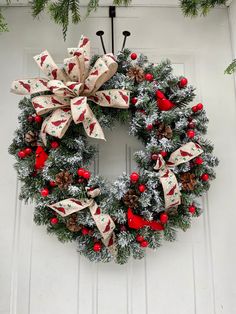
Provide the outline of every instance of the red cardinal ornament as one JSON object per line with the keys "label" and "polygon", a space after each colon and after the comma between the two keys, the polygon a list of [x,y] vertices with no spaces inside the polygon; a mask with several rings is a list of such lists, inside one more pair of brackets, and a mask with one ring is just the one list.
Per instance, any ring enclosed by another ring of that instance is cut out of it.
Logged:
{"label": "red cardinal ornament", "polygon": [[159,222],[155,221],[148,221],[144,219],[140,216],[136,215],[133,213],[131,208],[128,208],[127,216],[128,222],[129,227],[133,229],[140,229],[146,226],[148,226],[153,230],[160,230],[158,231],[164,230],[164,228]]}
{"label": "red cardinal ornament", "polygon": [[35,169],[35,170],[39,170],[43,168],[48,157],[47,153],[44,150],[42,146],[38,146],[36,152]]}
{"label": "red cardinal ornament", "polygon": [[157,98],[157,102],[158,108],[162,111],[168,111],[170,110],[175,106],[173,102],[172,103],[169,99],[168,100],[162,92],[158,90],[156,93]]}

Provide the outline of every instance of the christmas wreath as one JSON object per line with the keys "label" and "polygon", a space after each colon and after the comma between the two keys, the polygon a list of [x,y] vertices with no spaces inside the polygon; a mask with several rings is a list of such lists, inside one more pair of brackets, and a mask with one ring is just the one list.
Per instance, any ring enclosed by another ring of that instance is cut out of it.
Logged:
{"label": "christmas wreath", "polygon": [[[156,64],[149,63],[145,55],[133,53],[126,49],[115,56],[111,54],[90,57],[90,40],[82,35],[78,48],[68,49],[70,57],[64,60],[64,68],[59,68],[46,50],[34,59],[47,77],[13,81],[12,88],[13,93],[31,95],[20,101],[19,127],[8,151],[18,159],[15,166],[22,184],[20,198],[26,201],[31,200],[35,202],[34,221],[40,225],[46,225],[48,232],[56,235],[61,242],[77,240],[78,251],[92,261],[101,261],[106,262],[114,260],[118,263],[125,263],[131,255],[137,259],[143,258],[146,247],[155,249],[159,247],[162,239],[174,241],[178,227],[184,231],[190,227],[192,217],[200,216],[201,210],[197,198],[206,192],[215,176],[213,168],[218,164],[217,158],[212,155],[213,145],[203,137],[207,130],[208,119],[201,103],[190,107],[186,107],[195,97],[194,88],[189,85],[186,78],[174,76],[169,60]],[[98,140],[105,139],[103,129],[112,127],[116,121],[123,123],[129,123],[130,135],[136,136],[143,144],[143,149],[134,153],[134,158],[138,166],[138,171],[130,174],[122,174],[111,184],[100,176],[93,176],[89,170],[89,165],[96,153],[95,147],[88,142],[89,136]]]}

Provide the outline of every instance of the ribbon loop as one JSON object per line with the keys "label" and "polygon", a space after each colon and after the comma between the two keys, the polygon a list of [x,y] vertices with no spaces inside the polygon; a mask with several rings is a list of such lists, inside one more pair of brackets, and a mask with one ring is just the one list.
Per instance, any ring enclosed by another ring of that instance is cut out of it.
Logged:
{"label": "ribbon loop", "polygon": [[165,208],[168,209],[177,206],[181,204],[181,195],[178,182],[176,176],[170,169],[181,164],[189,161],[201,154],[203,151],[200,145],[190,142],[178,149],[172,153],[166,164],[163,158],[159,153],[156,164],[154,168],[155,170],[159,170],[160,177],[160,181],[162,185],[164,193],[165,204]]}

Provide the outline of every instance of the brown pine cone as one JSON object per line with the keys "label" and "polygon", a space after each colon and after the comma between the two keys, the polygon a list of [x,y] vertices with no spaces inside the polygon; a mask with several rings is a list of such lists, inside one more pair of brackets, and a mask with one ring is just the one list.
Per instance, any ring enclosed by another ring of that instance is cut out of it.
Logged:
{"label": "brown pine cone", "polygon": [[24,139],[25,141],[28,145],[33,146],[37,146],[37,134],[32,131],[29,131],[25,134]]}
{"label": "brown pine cone", "polygon": [[68,188],[69,185],[73,182],[72,175],[73,174],[71,174],[67,171],[63,171],[61,172],[56,175],[55,182],[59,188],[60,190]]}
{"label": "brown pine cone", "polygon": [[123,201],[126,206],[131,208],[135,208],[138,207],[138,200],[139,198],[134,190],[131,189],[127,191],[123,197]]}
{"label": "brown pine cone", "polygon": [[77,214],[75,213],[71,215],[70,216],[68,220],[67,219],[66,225],[67,229],[68,229],[73,232],[77,232],[80,231],[81,228],[82,227],[77,224]]}
{"label": "brown pine cone", "polygon": [[168,139],[171,139],[173,135],[173,133],[171,127],[169,125],[165,125],[165,124],[166,123],[162,122],[158,125],[157,136],[160,140],[161,139],[164,137]]}
{"label": "brown pine cone", "polygon": [[145,77],[145,76],[144,72],[142,68],[138,66],[136,66],[129,68],[129,69],[127,73],[128,76],[132,79],[139,83],[143,81],[144,81]]}
{"label": "brown pine cone", "polygon": [[183,190],[189,191],[193,191],[196,184],[196,182],[195,175],[193,173],[187,172],[186,173],[182,173],[180,176],[180,179],[182,184]]}

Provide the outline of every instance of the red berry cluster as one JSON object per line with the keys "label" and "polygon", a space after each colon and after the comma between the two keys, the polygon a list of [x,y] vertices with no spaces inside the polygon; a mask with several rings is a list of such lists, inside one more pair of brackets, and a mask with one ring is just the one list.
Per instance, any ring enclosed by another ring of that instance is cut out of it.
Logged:
{"label": "red berry cluster", "polygon": [[137,242],[139,242],[139,244],[142,248],[146,248],[149,244],[150,243],[146,240],[145,239],[142,235],[137,235],[136,238]]}
{"label": "red berry cluster", "polygon": [[[140,177],[138,173],[134,172],[132,173],[131,173],[130,177],[131,183],[135,184],[138,183],[139,179],[139,177]],[[146,185],[141,183],[141,184],[138,185],[138,189],[140,193],[142,193],[146,191]]]}
{"label": "red berry cluster", "polygon": [[89,180],[91,175],[91,173],[87,170],[83,168],[79,168],[77,171],[78,177],[79,175],[78,183],[83,183],[85,179],[86,180]]}
{"label": "red berry cluster", "polygon": [[23,150],[20,150],[17,154],[19,158],[23,159],[23,158],[27,157],[32,154],[32,149],[28,147]]}
{"label": "red berry cluster", "polygon": [[27,121],[31,123],[34,122],[38,123],[38,124],[42,122],[42,117],[38,115],[31,115],[29,116],[28,116],[27,120],[29,120]]}
{"label": "red berry cluster", "polygon": [[203,110],[203,104],[201,103],[198,104],[192,107],[192,111],[195,113]]}

